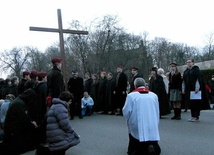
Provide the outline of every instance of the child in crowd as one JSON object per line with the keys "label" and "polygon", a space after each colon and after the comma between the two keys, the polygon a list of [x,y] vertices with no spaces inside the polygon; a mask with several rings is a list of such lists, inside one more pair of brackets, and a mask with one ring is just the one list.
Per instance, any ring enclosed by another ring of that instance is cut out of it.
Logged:
{"label": "child in crowd", "polygon": [[93,99],[89,96],[88,92],[84,92],[84,96],[81,100],[82,115],[83,116],[87,115],[86,114],[86,111],[89,116],[91,115],[91,111],[94,104],[94,103]]}

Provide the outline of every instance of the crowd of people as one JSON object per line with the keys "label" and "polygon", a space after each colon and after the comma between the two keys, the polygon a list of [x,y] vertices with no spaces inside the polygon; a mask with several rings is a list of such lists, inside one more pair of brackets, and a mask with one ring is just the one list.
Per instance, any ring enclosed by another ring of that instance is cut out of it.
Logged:
{"label": "crowd of people", "polygon": [[[199,121],[200,110],[205,109],[209,109],[209,105],[200,103],[208,103],[206,94],[206,90],[213,95],[214,89],[214,76],[205,86],[199,67],[194,65],[194,59],[187,59],[187,68],[182,75],[179,71],[175,62],[169,64],[170,70],[166,75],[162,68],[152,67],[150,71],[150,77],[147,84],[143,78],[143,75],[139,74],[139,70],[136,66],[131,68],[131,78],[125,73],[122,66],[117,66],[115,70],[116,74],[109,72],[101,71],[99,75],[86,72],[83,78],[80,76],[78,70],[72,70],[70,79],[65,83],[61,69],[63,59],[57,58],[52,58],[52,68],[48,73],[41,71],[24,71],[21,80],[16,76],[10,79],[0,79],[0,100],[2,98],[0,112],[1,124],[3,141],[0,147],[0,152],[11,151],[11,155],[22,153],[34,149],[42,142],[48,141],[49,145],[49,150],[54,154],[64,154],[67,149],[72,146],[77,145],[80,141],[78,134],[73,130],[68,120],[73,120],[77,115],[81,120],[86,116],[90,116],[96,113],[108,115],[125,116],[130,122],[130,117],[135,120],[138,124],[152,122],[148,120],[155,116],[155,122],[153,119],[153,124],[149,124],[154,130],[149,130],[151,128],[143,128],[149,131],[144,134],[152,134],[153,131],[155,136],[149,140],[150,136],[140,135],[133,130],[131,125],[129,126],[130,132],[129,136],[130,140],[128,155],[140,150],[132,146],[138,143],[144,148],[153,145],[158,149],[160,154],[160,148],[157,144],[159,137],[157,126],[161,117],[168,114],[174,109],[174,116],[170,119],[175,120],[181,120],[181,106],[182,98],[185,102],[185,108],[190,108],[191,112],[191,117],[188,121],[195,122]],[[132,117],[129,110],[134,107],[128,105],[137,102],[148,102],[155,101],[153,105],[138,105],[139,109],[131,110],[133,114]],[[195,93],[202,92],[202,96],[198,101],[190,98],[191,90]],[[150,143],[141,145],[141,142],[152,141]],[[138,110],[144,114],[136,116]],[[211,102],[214,102],[214,96],[210,97]],[[144,113],[146,107],[148,112]],[[142,93],[144,96],[137,96]],[[140,123],[136,120],[142,120]]]}

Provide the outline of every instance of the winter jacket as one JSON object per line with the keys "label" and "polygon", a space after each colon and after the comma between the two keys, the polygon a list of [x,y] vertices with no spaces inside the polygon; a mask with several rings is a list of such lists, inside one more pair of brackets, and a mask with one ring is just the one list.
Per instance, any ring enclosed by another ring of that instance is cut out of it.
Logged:
{"label": "winter jacket", "polygon": [[49,110],[47,114],[47,130],[46,132],[47,140],[49,143],[49,147],[50,151],[66,150],[72,146],[76,145],[80,142],[79,137],[74,131],[71,126],[70,123],[68,116],[68,112],[67,107],[68,109],[68,103],[57,98],[53,98],[53,104]]}

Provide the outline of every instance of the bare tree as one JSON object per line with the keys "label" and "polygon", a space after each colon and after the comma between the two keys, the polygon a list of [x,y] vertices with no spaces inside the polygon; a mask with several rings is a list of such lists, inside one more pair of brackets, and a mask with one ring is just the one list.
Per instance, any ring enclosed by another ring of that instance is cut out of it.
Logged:
{"label": "bare tree", "polygon": [[205,42],[206,44],[203,50],[203,55],[204,53],[203,60],[209,60],[214,58],[214,33],[210,33],[206,35],[206,39]]}
{"label": "bare tree", "polygon": [[29,52],[29,58],[26,63],[27,68],[30,70],[45,71],[47,72],[49,68],[49,65],[47,65],[51,62],[47,59],[49,58],[45,56],[45,54],[40,51],[36,48],[32,47],[27,47],[27,49]]}
{"label": "bare tree", "polygon": [[30,54],[27,47],[22,47],[24,48],[13,48],[13,49],[9,51],[5,51],[2,53],[1,54],[1,59],[0,57],[1,64],[0,68],[8,72],[6,73],[11,73],[11,75],[15,75],[19,77],[20,79],[21,71],[24,69],[26,69],[26,62],[29,58],[29,54]]}
{"label": "bare tree", "polygon": [[[73,69],[79,69],[82,74],[88,70],[90,70],[88,64],[87,57],[89,52],[88,41],[89,36],[73,35],[69,35],[69,36],[66,40],[66,47],[68,54],[70,57],[74,62],[72,66]],[[79,21],[74,21],[70,24],[72,29],[81,29],[86,30],[87,28],[88,27],[83,27]]]}

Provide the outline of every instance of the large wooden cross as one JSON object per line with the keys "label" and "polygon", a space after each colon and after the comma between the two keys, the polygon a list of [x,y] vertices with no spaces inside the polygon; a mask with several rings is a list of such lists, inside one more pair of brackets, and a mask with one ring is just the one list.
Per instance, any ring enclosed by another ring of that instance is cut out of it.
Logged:
{"label": "large wooden cross", "polygon": [[61,10],[59,9],[57,9],[58,21],[58,29],[56,28],[51,28],[35,27],[30,27],[30,31],[36,31],[51,32],[55,32],[59,33],[60,45],[61,56],[63,61],[62,70],[62,72],[64,76],[64,78],[66,81],[66,83],[68,79],[67,75],[65,54],[64,47],[64,42],[63,33],[77,34],[81,35],[79,34],[87,35],[88,33],[88,31],[81,31],[75,30],[63,29],[62,23]]}

